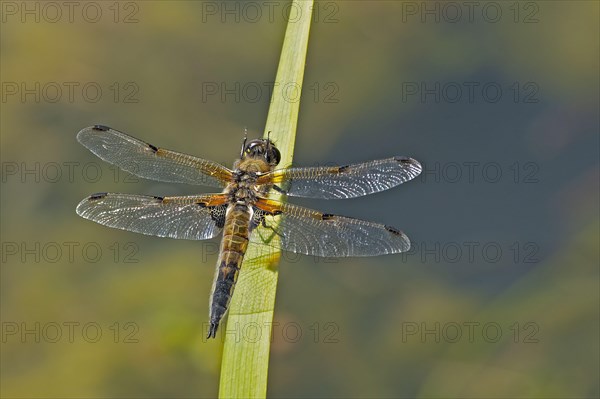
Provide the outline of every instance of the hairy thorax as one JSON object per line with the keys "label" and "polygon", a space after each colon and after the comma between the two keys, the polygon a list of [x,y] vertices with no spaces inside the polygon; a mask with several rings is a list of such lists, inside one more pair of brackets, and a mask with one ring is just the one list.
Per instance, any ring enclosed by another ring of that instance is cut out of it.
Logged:
{"label": "hairy thorax", "polygon": [[224,191],[229,195],[231,203],[242,203],[246,205],[250,205],[257,201],[259,195],[263,196],[267,194],[270,188],[269,186],[261,185],[257,185],[256,181],[259,176],[264,173],[269,172],[272,168],[268,163],[261,159],[253,158],[245,158],[238,161],[234,164],[233,180]]}

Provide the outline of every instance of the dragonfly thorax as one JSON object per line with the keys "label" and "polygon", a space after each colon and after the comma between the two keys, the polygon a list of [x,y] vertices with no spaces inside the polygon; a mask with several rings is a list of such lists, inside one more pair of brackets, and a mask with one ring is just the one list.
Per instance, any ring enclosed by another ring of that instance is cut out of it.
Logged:
{"label": "dragonfly thorax", "polygon": [[266,160],[259,157],[255,157],[245,156],[234,164],[235,169],[232,175],[232,182],[225,191],[229,194],[231,200],[237,202],[243,202],[247,204],[251,204],[257,201],[258,197],[267,194],[271,185],[260,185],[256,183],[260,176],[273,170],[274,166],[270,165]]}
{"label": "dragonfly thorax", "polygon": [[249,205],[257,201],[259,192],[256,183],[257,177],[256,173],[244,171],[237,169],[233,175],[233,181],[229,184],[225,190],[229,197],[229,201],[232,203],[242,203]]}
{"label": "dragonfly thorax", "polygon": [[230,188],[228,192],[230,198],[230,202],[240,203],[241,202],[249,205],[257,201],[258,197],[256,191],[251,187],[244,184],[235,185]]}

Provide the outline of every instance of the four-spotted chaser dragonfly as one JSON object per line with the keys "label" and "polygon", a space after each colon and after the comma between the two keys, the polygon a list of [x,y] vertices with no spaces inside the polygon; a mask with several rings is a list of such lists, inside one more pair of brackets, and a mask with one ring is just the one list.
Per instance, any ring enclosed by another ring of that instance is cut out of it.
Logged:
{"label": "four-spotted chaser dragonfly", "polygon": [[97,125],[80,130],[77,140],[100,158],[139,177],[166,182],[211,186],[223,189],[222,193],[187,196],[162,197],[112,193],[99,193],[91,195],[79,203],[76,210],[80,216],[107,226],[155,236],[194,240],[210,239],[223,232],[216,274],[210,302],[210,325],[207,338],[214,337],[220,322],[227,310],[249,241],[271,246],[252,230],[261,225],[271,229],[278,238],[276,245],[284,250],[302,254],[326,257],[371,256],[404,252],[410,248],[409,238],[398,229],[387,225],[325,213],[269,199],[270,189],[289,196],[329,199],[352,198],[386,190],[412,179],[421,174],[421,165],[416,160],[406,157],[397,157],[338,167],[315,167],[275,169],[280,161],[280,152],[269,139],[244,140],[239,158],[231,170],[215,162],[157,147],[106,126]]}

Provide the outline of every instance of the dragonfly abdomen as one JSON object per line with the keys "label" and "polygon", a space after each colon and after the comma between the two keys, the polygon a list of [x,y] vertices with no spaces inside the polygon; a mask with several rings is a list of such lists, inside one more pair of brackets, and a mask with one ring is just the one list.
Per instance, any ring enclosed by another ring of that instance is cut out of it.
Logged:
{"label": "dragonfly abdomen", "polygon": [[239,204],[229,206],[226,217],[219,259],[217,265],[217,270],[213,288],[210,306],[210,325],[207,338],[214,338],[220,322],[227,310],[234,290],[237,279],[248,244],[248,238],[251,214],[247,206]]}

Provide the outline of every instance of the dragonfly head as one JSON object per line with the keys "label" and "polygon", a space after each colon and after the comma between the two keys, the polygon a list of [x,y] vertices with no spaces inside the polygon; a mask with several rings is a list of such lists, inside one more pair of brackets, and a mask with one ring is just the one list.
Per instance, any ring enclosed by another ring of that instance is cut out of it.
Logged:
{"label": "dragonfly head", "polygon": [[270,140],[271,139],[255,139],[243,144],[244,146],[242,156],[243,159],[248,158],[257,158],[265,160],[268,164],[272,166],[276,166],[280,162],[281,158],[280,152]]}

